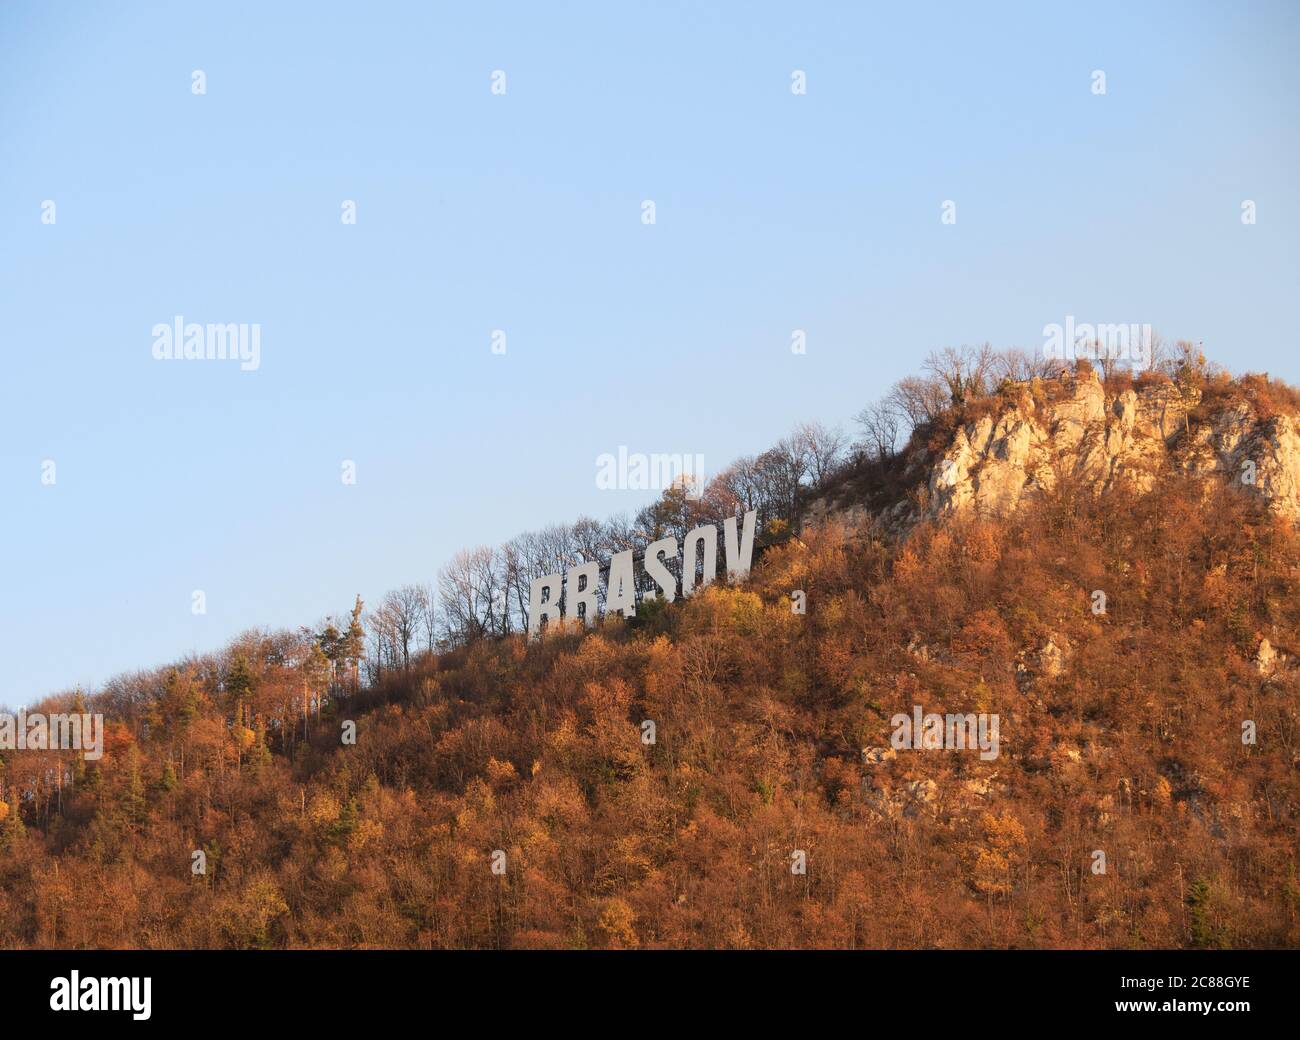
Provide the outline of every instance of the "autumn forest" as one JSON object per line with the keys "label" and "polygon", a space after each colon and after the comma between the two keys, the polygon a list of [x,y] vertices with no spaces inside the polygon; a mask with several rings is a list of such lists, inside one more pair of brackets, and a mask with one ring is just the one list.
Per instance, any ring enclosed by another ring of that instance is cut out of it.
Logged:
{"label": "autumn forest", "polygon": [[[410,586],[295,632],[251,630],[223,649],[50,698],[43,707],[102,712],[107,736],[98,762],[68,751],[0,751],[0,946],[11,948],[719,948],[1300,947],[1297,817],[1300,800],[1300,534],[1241,487],[1169,471],[1142,488],[1063,478],[999,517],[971,513],[918,521],[903,534],[826,509],[811,523],[807,504],[831,489],[873,513],[926,492],[907,467],[1009,396],[1063,377],[1059,371],[1024,371],[1025,359],[974,352],[943,359],[861,416],[861,443],[814,424],[714,479],[700,498],[672,489],[636,517],[562,525],[458,556],[429,586]],[[748,508],[760,509],[760,536],[748,582],[717,582],[678,602],[644,601],[635,615],[528,641],[521,624],[529,581],[559,561],[591,559]],[[891,747],[891,718],[918,705],[935,712],[998,714],[999,756]],[[1247,396],[1255,409],[1295,414],[1295,392],[1263,377],[1232,379],[1186,349],[1146,378],[1205,403]],[[1126,373],[1103,372],[1108,401],[1132,381]]]}

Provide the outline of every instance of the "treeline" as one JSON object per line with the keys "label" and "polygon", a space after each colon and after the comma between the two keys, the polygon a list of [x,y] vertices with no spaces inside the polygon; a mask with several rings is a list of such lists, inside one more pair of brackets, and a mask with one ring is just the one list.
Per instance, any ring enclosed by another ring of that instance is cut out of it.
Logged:
{"label": "treeline", "polygon": [[[996,350],[987,345],[933,351],[924,362],[922,374],[899,380],[881,400],[857,414],[858,437],[817,422],[805,423],[763,453],[740,458],[698,487],[681,481],[633,517],[618,515],[604,521],[589,517],[524,533],[499,546],[479,546],[458,551],[431,583],[407,585],[385,594],[368,616],[369,643],[366,664],[369,681],[378,681],[385,673],[409,669],[413,653],[453,647],[484,636],[502,636],[525,629],[530,581],[588,562],[605,562],[618,551],[640,550],[656,539],[672,535],[680,542],[689,530],[757,510],[762,539],[775,540],[796,525],[806,502],[847,477],[876,477],[904,446],[929,436],[938,424],[958,422],[971,404],[991,401],[1009,383],[1059,376],[1067,365],[1021,349]],[[1145,378],[1201,384],[1227,376],[1210,364],[1190,342],[1180,341],[1171,351],[1157,335],[1152,342],[1152,368]],[[1106,359],[1102,350],[1098,363],[1109,380],[1127,378],[1123,363]]]}
{"label": "treeline", "polygon": [[530,581],[591,561],[604,562],[619,551],[641,550],[652,541],[672,535],[680,542],[691,529],[757,510],[761,535],[767,539],[779,538],[797,524],[804,503],[844,477],[870,468],[879,459],[892,457],[900,446],[943,413],[991,390],[994,371],[1008,378],[1026,378],[1060,369],[1051,363],[1036,364],[1029,354],[1015,350],[998,353],[986,346],[934,352],[926,361],[925,376],[900,380],[881,403],[858,414],[859,438],[816,421],[804,423],[764,452],[738,459],[699,486],[684,479],[663,492],[660,498],[631,517],[621,514],[602,521],[588,516],[521,534],[499,546],[480,546],[461,550],[440,569],[433,583],[407,585],[386,593],[369,614],[368,678],[376,682],[387,672],[407,669],[416,650],[446,649],[480,637],[505,635],[525,629]]}
{"label": "treeline", "polygon": [[[200,655],[177,666],[113,677],[100,694],[112,717],[132,720],[161,698],[177,667],[224,690],[241,688],[243,671],[254,666],[284,673],[264,687],[270,690],[298,689],[299,693],[269,695],[256,707],[243,698],[227,707],[251,729],[259,717],[272,740],[295,731],[291,716],[316,711],[340,690],[381,682],[388,675],[408,671],[418,656],[524,630],[531,579],[592,561],[606,562],[617,551],[642,549],[652,541],[670,535],[681,541],[689,530],[757,509],[761,544],[780,539],[798,523],[805,503],[848,477],[880,482],[887,466],[906,445],[924,444],[937,429],[948,430],[974,407],[987,407],[1008,382],[1059,376],[1064,366],[1018,349],[996,351],[987,345],[931,352],[920,374],[899,380],[882,399],[857,415],[857,439],[817,422],[806,423],[764,452],[738,459],[699,487],[679,482],[631,518],[620,514],[603,521],[589,517],[524,533],[499,546],[480,546],[456,552],[431,582],[404,585],[385,594],[365,613],[359,595],[350,613],[295,632],[247,632],[221,653]],[[1153,367],[1139,378],[1172,382],[1209,404],[1228,394],[1243,391],[1263,410],[1297,410],[1297,392],[1267,377],[1245,376],[1235,381],[1186,340],[1169,349],[1157,335],[1152,344]],[[1134,377],[1120,365],[1102,360],[1103,373],[1113,391]],[[60,706],[70,703],[71,691],[48,701]]]}
{"label": "treeline", "polygon": [[1005,388],[1036,379],[1055,379],[1077,364],[1095,368],[1111,393],[1137,383],[1169,382],[1191,396],[1211,385],[1222,389],[1234,382],[1226,370],[1207,359],[1198,346],[1184,339],[1170,346],[1157,334],[1151,334],[1149,366],[1138,369],[1131,360],[1109,356],[1109,349],[1098,341],[1090,346],[1091,359],[1068,362],[1017,348],[997,350],[987,344],[977,347],[947,348],[928,354],[920,375],[908,376],[895,383],[885,395],[859,412],[855,419],[863,434],[854,448],[857,462],[865,456],[879,461],[888,460],[920,434],[927,434],[937,426],[947,431],[964,419],[967,407],[996,400]]}
{"label": "treeline", "polygon": [[802,502],[852,461],[850,446],[841,432],[808,422],[764,453],[739,459],[698,487],[689,479],[679,480],[633,517],[618,515],[604,521],[589,517],[520,534],[499,546],[480,546],[459,551],[440,569],[433,583],[407,585],[387,593],[366,617],[369,640],[366,664],[369,681],[379,681],[386,673],[408,669],[415,652],[445,649],[487,636],[502,636],[525,630],[531,580],[592,561],[606,563],[616,552],[641,550],[655,540],[672,535],[680,542],[691,529],[757,510],[761,529],[768,539],[781,536],[797,516]]}

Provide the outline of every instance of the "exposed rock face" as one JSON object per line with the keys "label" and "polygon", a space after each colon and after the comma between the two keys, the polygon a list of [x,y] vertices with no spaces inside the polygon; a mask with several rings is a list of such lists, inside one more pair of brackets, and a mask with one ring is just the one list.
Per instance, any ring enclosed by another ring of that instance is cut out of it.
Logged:
{"label": "exposed rock face", "polygon": [[1261,675],[1271,675],[1276,669],[1278,655],[1267,638],[1260,642],[1256,657],[1256,667]]}
{"label": "exposed rock face", "polygon": [[1010,513],[1026,495],[1052,487],[1063,475],[1091,481],[1100,492],[1123,481],[1145,491],[1161,472],[1183,472],[1194,476],[1235,481],[1258,496],[1280,514],[1300,522],[1300,431],[1294,418],[1282,415],[1262,420],[1248,401],[1238,399],[1200,422],[1190,416],[1198,401],[1184,399],[1174,384],[1158,383],[1108,396],[1095,371],[1069,372],[1058,380],[1037,380],[1018,386],[1022,393],[1007,396],[996,411],[960,428],[942,454],[932,459],[922,451],[907,462],[922,491],[873,518],[861,505],[814,502],[806,520],[813,521],[833,510],[850,526],[873,520],[887,529],[904,532],[919,520],[967,513],[994,516]]}
{"label": "exposed rock face", "polygon": [[1254,660],[1255,667],[1263,678],[1284,678],[1300,666],[1294,653],[1288,653],[1274,646],[1268,638],[1263,638],[1258,647]]}
{"label": "exposed rock face", "polygon": [[1161,384],[1138,390],[1129,389],[1109,400],[1095,371],[1066,376],[1053,387],[1060,395],[1041,404],[1032,387],[1029,401],[1006,406],[996,417],[986,417],[960,430],[931,473],[926,514],[935,517],[972,509],[990,515],[1005,514],[1035,488],[1050,487],[1061,473],[1092,480],[1100,491],[1124,480],[1146,490],[1161,469],[1169,467],[1199,476],[1217,475],[1238,482],[1262,497],[1270,507],[1294,519],[1300,519],[1300,440],[1294,419],[1284,416],[1261,421],[1247,402],[1238,402],[1195,426],[1187,414],[1196,401],[1184,401],[1173,384]]}
{"label": "exposed rock face", "polygon": [[1061,674],[1064,668],[1065,655],[1055,642],[1049,639],[1039,653],[1042,673],[1049,678],[1056,678]]}
{"label": "exposed rock face", "polygon": [[898,751],[891,747],[872,747],[863,749],[862,754],[863,764],[869,766],[877,765],[895,759]]}

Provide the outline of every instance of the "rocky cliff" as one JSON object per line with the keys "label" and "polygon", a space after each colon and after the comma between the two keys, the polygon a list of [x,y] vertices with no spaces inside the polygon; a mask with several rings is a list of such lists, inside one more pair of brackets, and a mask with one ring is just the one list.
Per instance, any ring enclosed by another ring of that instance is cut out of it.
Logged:
{"label": "rocky cliff", "polygon": [[1198,478],[1233,481],[1288,519],[1300,521],[1300,425],[1295,416],[1262,405],[1248,384],[1229,382],[1217,386],[1212,398],[1165,380],[1151,379],[1108,391],[1095,371],[1085,367],[1054,379],[1012,384],[980,404],[978,416],[961,421],[944,447],[913,443],[906,449],[904,475],[910,493],[876,512],[847,495],[829,496],[809,504],[804,523],[814,522],[833,511],[855,526],[871,522],[895,532],[904,532],[920,520],[963,514],[998,516],[1013,511],[1022,499],[1067,477],[1092,481],[1099,493],[1122,481],[1146,491],[1161,474],[1181,472]]}

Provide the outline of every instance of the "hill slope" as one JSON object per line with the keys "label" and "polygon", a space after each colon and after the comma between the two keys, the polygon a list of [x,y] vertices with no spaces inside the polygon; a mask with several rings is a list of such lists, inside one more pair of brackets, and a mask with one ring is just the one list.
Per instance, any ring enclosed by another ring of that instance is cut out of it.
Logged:
{"label": "hill slope", "polygon": [[[246,636],[238,661],[191,661],[163,671],[148,697],[102,694],[111,737],[97,764],[54,752],[4,753],[0,782],[0,944],[7,946],[759,947],[1300,946],[1296,835],[1300,785],[1300,539],[1281,509],[1262,508],[1257,486],[1201,478],[1201,444],[1232,473],[1239,459],[1228,441],[1160,439],[1168,463],[1142,468],[1142,480],[1097,479],[1090,457],[1111,474],[1138,470],[1141,406],[1083,416],[1074,450],[1061,451],[1066,412],[1095,389],[1067,388],[1053,418],[1025,435],[1005,416],[1023,402],[981,404],[991,415],[956,414],[903,462],[926,493],[899,496],[893,522],[912,509],[903,540],[860,508],[814,509],[799,538],[766,549],[745,587],[714,586],[681,603],[645,605],[636,619],[528,644],[517,634],[418,658],[368,689],[336,681],[318,698],[285,637]],[[999,716],[999,753],[894,747],[895,716],[916,711]],[[1012,487],[1053,456],[1052,476],[1010,497],[983,489]],[[1132,414],[1133,447],[1113,452],[1110,431]],[[1268,440],[1257,424],[1233,442],[1239,447]]]}

